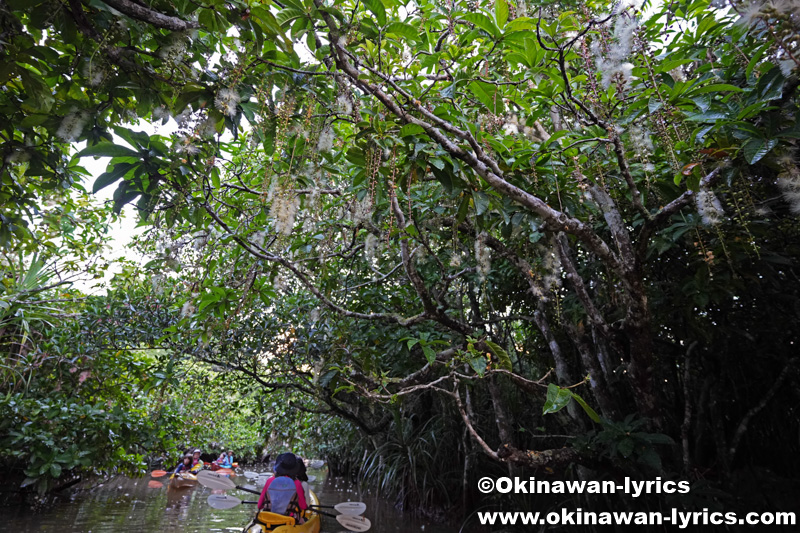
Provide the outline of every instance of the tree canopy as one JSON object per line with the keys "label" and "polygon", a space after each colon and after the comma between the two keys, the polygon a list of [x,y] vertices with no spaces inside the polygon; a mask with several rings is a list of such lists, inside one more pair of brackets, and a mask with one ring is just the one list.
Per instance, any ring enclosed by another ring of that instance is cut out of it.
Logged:
{"label": "tree canopy", "polygon": [[[78,242],[99,244],[106,213],[86,214],[84,159],[107,157],[107,171],[91,180],[92,191],[114,186],[113,212],[134,204],[148,231],[135,244],[153,260],[116,278],[117,290],[164,303],[163,321],[122,315],[115,325],[153,330],[147,342],[168,354],[161,361],[200,362],[282,399],[276,411],[305,413],[309,436],[332,415],[367,438],[355,447],[349,434],[322,440],[342,465],[354,465],[358,453],[389,454],[412,447],[414,434],[453,435],[460,452],[387,470],[388,461],[360,466],[367,476],[429,474],[460,469],[472,476],[476,462],[558,470],[575,463],[604,472],[713,472],[722,480],[744,465],[796,465],[796,442],[775,450],[773,444],[797,433],[796,392],[785,385],[795,373],[800,172],[797,165],[798,21],[793,3],[679,1],[662,4],[480,1],[429,2],[288,0],[256,2],[10,1],[1,7],[4,66],[0,69],[3,152],[0,245],[19,256],[20,273],[56,215],[68,254],[71,223],[89,227]],[[413,497],[430,502],[445,496],[442,487],[426,480]],[[178,125],[174,135],[145,134],[138,122]],[[42,207],[56,198],[57,213]]]}

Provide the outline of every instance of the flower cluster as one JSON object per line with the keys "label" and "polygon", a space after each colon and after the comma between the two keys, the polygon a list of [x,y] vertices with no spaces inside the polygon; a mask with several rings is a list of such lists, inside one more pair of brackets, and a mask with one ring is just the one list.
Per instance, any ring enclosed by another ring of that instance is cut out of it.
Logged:
{"label": "flower cluster", "polygon": [[562,270],[561,259],[554,246],[552,249],[546,249],[542,262],[542,266],[544,271],[544,275],[542,279],[544,287],[547,290],[558,289],[561,285],[561,276]]}
{"label": "flower cluster", "polygon": [[227,88],[227,87],[220,90],[215,98],[214,104],[216,108],[224,114],[230,117],[235,117],[237,113],[237,109],[238,105],[241,101],[241,96],[232,88]]}
{"label": "flower cluster", "polygon": [[184,154],[187,156],[192,156],[196,155],[200,152],[200,148],[192,142],[192,138],[186,135],[181,135],[183,136],[179,136],[173,144],[173,148],[177,154]]}
{"label": "flower cluster", "polygon": [[167,44],[159,48],[158,53],[159,57],[163,59],[167,63],[173,65],[180,63],[183,59],[188,47],[188,39],[182,32],[174,32]]}
{"label": "flower cluster", "polygon": [[486,281],[485,280],[491,270],[491,253],[490,249],[486,243],[488,236],[486,232],[482,232],[477,237],[474,244],[475,248],[476,267],[479,276],[482,281]]}
{"label": "flower cluster", "polygon": [[379,247],[379,241],[377,237],[373,234],[369,233],[365,239],[364,245],[364,249],[365,257],[370,266],[374,266],[376,262],[376,257]]}
{"label": "flower cluster", "polygon": [[333,147],[335,137],[333,129],[329,125],[320,132],[317,144],[317,150],[321,152],[326,152],[330,151]]}
{"label": "flower cluster", "polygon": [[614,30],[615,41],[611,44],[606,54],[603,56],[600,40],[596,39],[592,44],[591,49],[595,57],[597,68],[602,73],[601,84],[606,90],[616,78],[624,84],[632,79],[633,64],[628,61],[633,45],[635,33],[638,27],[638,19],[622,12],[617,18]]}
{"label": "flower cluster", "polygon": [[73,110],[64,117],[55,135],[64,142],[76,142],[82,134],[84,128],[90,117],[90,115],[85,111],[81,111]]}
{"label": "flower cluster", "polygon": [[162,125],[166,125],[170,118],[171,118],[171,114],[169,110],[166,106],[162,105],[155,108],[152,113],[152,118],[155,123],[160,121]]}
{"label": "flower cluster", "polygon": [[107,75],[107,70],[105,66],[95,61],[90,60],[84,62],[82,68],[82,75],[86,80],[88,85],[92,87],[96,87],[102,84]]}
{"label": "flower cluster", "polygon": [[296,215],[299,205],[299,197],[291,191],[281,191],[274,199],[271,206],[270,215],[275,221],[275,231],[286,236],[290,235],[293,229]]}
{"label": "flower cluster", "polygon": [[700,214],[702,221],[705,225],[712,226],[720,223],[725,215],[724,210],[717,196],[713,191],[703,188],[696,194],[696,204],[699,215]]}
{"label": "flower cluster", "polygon": [[778,175],[777,186],[781,189],[784,199],[789,203],[791,212],[800,216],[800,170],[791,154],[787,154],[779,158],[779,161],[784,170]]}
{"label": "flower cluster", "polygon": [[353,106],[351,101],[345,94],[341,94],[337,99],[336,103],[337,107],[343,114],[351,114],[353,110]]}

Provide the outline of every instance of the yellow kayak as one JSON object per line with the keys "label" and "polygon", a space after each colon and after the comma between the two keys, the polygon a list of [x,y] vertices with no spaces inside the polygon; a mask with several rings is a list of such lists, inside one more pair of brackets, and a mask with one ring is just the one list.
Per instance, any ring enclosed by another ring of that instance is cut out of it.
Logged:
{"label": "yellow kayak", "polygon": [[170,478],[170,487],[176,489],[180,489],[192,487],[197,485],[197,475],[190,473],[182,473],[175,475],[174,473]]}
{"label": "yellow kayak", "polygon": [[[320,515],[312,510],[306,510],[303,515],[305,519],[304,524],[297,524],[294,517],[263,511],[259,512],[257,518],[244,530],[248,533],[319,533],[321,525]],[[316,495],[310,491],[310,499],[307,503],[310,505],[318,505],[319,501]]]}

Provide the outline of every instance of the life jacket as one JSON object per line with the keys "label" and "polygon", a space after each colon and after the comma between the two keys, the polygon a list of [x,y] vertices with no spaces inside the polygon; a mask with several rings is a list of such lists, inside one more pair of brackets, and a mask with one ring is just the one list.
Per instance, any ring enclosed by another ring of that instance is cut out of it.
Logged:
{"label": "life jacket", "polygon": [[174,474],[178,474],[185,471],[188,472],[191,468],[192,467],[186,465],[182,462],[174,469]]}
{"label": "life jacket", "polygon": [[302,485],[299,480],[294,480],[286,476],[281,476],[277,477],[272,477],[267,480],[258,503],[258,509],[262,507],[267,498],[270,504],[270,511],[277,514],[290,515],[291,511],[290,505],[296,497],[297,505],[301,511],[307,509],[307,505]]}
{"label": "life jacket", "polygon": [[232,468],[233,466],[233,457],[229,455],[226,454],[225,458],[220,462],[219,461],[220,466],[221,466],[225,468]]}

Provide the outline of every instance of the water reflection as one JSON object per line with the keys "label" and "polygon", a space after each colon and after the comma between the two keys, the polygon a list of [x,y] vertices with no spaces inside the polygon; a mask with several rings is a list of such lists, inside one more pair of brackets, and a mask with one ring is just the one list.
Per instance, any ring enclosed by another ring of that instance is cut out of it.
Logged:
{"label": "water reflection", "polygon": [[[205,503],[211,494],[220,492],[199,486],[181,489],[173,489],[165,479],[161,487],[150,486],[150,479],[144,478],[134,479],[118,477],[90,490],[79,490],[59,499],[41,511],[33,513],[29,508],[4,508],[0,531],[24,533],[44,532],[73,533],[119,533],[123,531],[146,533],[240,532],[252,517],[255,511],[254,505],[243,505],[225,510],[214,510]],[[367,505],[366,516],[370,519],[374,533],[452,533],[455,529],[433,525],[426,521],[414,519],[394,508],[390,502],[359,491],[357,487],[341,479],[325,479],[326,471],[310,469],[309,474],[318,477],[311,485],[323,504],[331,505],[345,501],[364,501]],[[323,517],[322,532],[339,533],[343,529],[333,518]],[[256,496],[236,490],[229,493],[244,500],[254,500]],[[240,486],[249,483],[244,477],[234,477],[234,481]]]}

